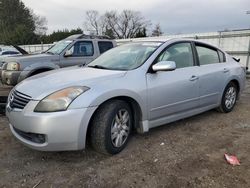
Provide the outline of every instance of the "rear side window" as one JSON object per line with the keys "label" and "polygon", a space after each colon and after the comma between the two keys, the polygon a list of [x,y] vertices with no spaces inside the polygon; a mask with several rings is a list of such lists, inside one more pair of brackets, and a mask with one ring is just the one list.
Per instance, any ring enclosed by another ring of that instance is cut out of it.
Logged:
{"label": "rear side window", "polygon": [[220,62],[225,62],[225,57],[224,53],[219,50],[218,51]]}
{"label": "rear side window", "polygon": [[1,54],[3,55],[11,55],[20,54],[18,52],[10,51],[6,51]]}
{"label": "rear side window", "polygon": [[220,62],[219,57],[217,50],[207,47],[203,46],[196,46],[197,51],[200,65],[204,65],[218,63]]}
{"label": "rear side window", "polygon": [[100,55],[101,54],[112,48],[113,48],[113,43],[112,42],[104,41],[100,41],[99,40],[98,45],[100,51]]}

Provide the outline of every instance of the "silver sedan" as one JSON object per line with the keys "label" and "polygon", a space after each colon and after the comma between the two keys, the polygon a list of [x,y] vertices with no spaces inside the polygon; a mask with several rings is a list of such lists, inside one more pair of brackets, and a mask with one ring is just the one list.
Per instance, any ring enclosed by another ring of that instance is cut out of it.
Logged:
{"label": "silver sedan", "polygon": [[226,113],[232,111],[244,87],[245,81],[245,71],[240,64],[223,51],[213,46],[199,41],[183,39],[173,39],[165,41],[146,41],[124,44],[105,53],[86,66],[73,67],[41,74],[27,79],[22,82],[13,89],[9,95],[6,113],[10,123],[10,128],[14,136],[24,144],[34,149],[46,151],[71,150],[77,150],[84,149],[88,138],[93,148],[102,153],[115,154],[123,150],[129,139],[132,129],[142,134],[152,128],[216,108],[220,111]]}

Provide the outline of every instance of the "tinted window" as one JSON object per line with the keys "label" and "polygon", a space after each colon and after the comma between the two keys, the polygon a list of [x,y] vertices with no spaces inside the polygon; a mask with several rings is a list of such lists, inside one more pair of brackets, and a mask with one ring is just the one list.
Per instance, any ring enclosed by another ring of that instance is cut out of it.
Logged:
{"label": "tinted window", "polygon": [[178,68],[189,67],[194,65],[193,55],[192,52],[192,48],[190,43],[179,43],[173,45],[168,48],[158,57],[157,62],[164,61],[173,61],[176,63],[176,67]]}
{"label": "tinted window", "polygon": [[10,51],[6,51],[1,54],[3,55],[9,55],[20,54],[18,52]]}
{"label": "tinted window", "polygon": [[98,41],[99,51],[100,49],[100,54],[101,54],[112,48],[113,48],[113,43],[111,42],[104,41],[100,41],[99,43]]}
{"label": "tinted window", "polygon": [[204,65],[218,63],[220,62],[217,50],[210,48],[202,46],[196,46],[197,51],[200,65]]}
{"label": "tinted window", "polygon": [[76,42],[70,49],[72,51],[72,55],[73,57],[82,56],[93,56],[94,52],[93,46],[92,42],[88,41],[78,41],[80,42]]}
{"label": "tinted window", "polygon": [[225,60],[224,53],[219,50],[218,51],[220,62],[225,62]]}
{"label": "tinted window", "polygon": [[6,52],[2,52],[2,55],[9,55],[11,53],[8,51],[4,51]]}

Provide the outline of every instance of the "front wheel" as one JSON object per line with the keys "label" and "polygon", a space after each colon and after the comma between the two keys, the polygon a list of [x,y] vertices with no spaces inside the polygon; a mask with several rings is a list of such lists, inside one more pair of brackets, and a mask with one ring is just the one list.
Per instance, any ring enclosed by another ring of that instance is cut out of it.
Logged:
{"label": "front wheel", "polygon": [[235,83],[231,82],[226,86],[224,93],[223,92],[223,96],[221,102],[221,104],[219,108],[219,111],[226,113],[231,112],[233,109],[236,103],[237,98],[238,94],[238,89]]}
{"label": "front wheel", "polygon": [[128,104],[123,101],[118,100],[114,100],[106,103],[100,106],[95,115],[91,124],[91,143],[94,149],[101,153],[110,154],[116,154],[124,149],[128,141],[132,127],[132,115],[131,110]]}

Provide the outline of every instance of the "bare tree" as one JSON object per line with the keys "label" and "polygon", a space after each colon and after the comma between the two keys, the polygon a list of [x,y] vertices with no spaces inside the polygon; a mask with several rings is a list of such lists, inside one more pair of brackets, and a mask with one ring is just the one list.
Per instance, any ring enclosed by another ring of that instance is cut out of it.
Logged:
{"label": "bare tree", "polygon": [[136,11],[128,10],[124,10],[119,14],[115,11],[109,11],[105,13],[104,18],[106,26],[106,28],[107,28],[112,31],[116,38],[134,38],[139,31],[143,30],[143,28],[147,28],[150,24],[150,22],[146,20],[145,19],[141,14],[140,12]]}
{"label": "bare tree", "polygon": [[152,31],[152,35],[153,37],[158,36],[164,35],[163,34],[163,32],[162,32],[160,24],[156,24],[154,30]]}
{"label": "bare tree", "polygon": [[84,22],[84,26],[85,30],[89,31],[92,34],[98,35],[102,35],[104,31],[105,25],[103,16],[100,16],[98,12],[99,11],[93,10],[88,10],[90,11],[86,11],[86,21]]}
{"label": "bare tree", "polygon": [[113,38],[133,38],[137,36],[138,38],[138,33],[141,33],[142,31],[146,31],[146,29],[150,24],[150,22],[145,19],[141,14],[140,12],[136,11],[129,10],[125,10],[120,13],[119,13],[115,11],[108,11],[103,15],[99,15],[98,11],[92,10],[90,10],[86,12],[86,20],[84,23],[84,28],[92,34],[99,35],[107,35]]}
{"label": "bare tree", "polygon": [[39,36],[45,35],[48,28],[47,25],[47,21],[46,17],[33,14],[33,16],[32,14],[35,25],[35,33]]}

